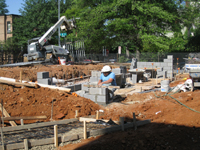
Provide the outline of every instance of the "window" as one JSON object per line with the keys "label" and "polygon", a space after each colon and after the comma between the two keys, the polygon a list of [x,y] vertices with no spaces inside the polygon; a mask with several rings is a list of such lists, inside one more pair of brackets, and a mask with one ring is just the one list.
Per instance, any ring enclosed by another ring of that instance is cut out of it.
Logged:
{"label": "window", "polygon": [[7,21],[7,34],[11,33],[11,25],[10,21]]}

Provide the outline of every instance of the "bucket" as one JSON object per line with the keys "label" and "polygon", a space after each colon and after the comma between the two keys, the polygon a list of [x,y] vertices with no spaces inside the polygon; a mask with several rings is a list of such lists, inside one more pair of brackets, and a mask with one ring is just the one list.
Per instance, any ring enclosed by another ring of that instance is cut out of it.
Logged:
{"label": "bucket", "polygon": [[169,80],[162,80],[161,83],[161,92],[168,92],[170,88],[169,85]]}
{"label": "bucket", "polygon": [[60,64],[62,65],[66,65],[66,59],[60,59]]}

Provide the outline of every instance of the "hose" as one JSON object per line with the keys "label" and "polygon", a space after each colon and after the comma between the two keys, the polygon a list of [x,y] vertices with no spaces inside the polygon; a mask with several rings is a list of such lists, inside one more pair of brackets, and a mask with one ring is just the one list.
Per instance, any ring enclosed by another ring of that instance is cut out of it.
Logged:
{"label": "hose", "polygon": [[179,86],[179,89],[173,93],[171,94],[167,94],[170,93],[175,87],[171,89],[171,90],[167,92],[163,95],[161,96],[157,96],[154,91],[154,95],[158,98],[165,96],[168,96],[176,101],[181,105],[182,105],[187,108],[195,112],[200,113],[200,111],[197,111],[187,106],[179,101],[175,98],[170,95],[172,95],[179,92],[181,87],[183,86],[183,84],[180,88]]}

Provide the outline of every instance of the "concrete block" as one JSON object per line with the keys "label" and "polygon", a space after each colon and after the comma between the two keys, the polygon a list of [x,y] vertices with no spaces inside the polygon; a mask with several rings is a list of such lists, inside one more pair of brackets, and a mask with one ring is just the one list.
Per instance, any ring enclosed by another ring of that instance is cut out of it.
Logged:
{"label": "concrete block", "polygon": [[157,70],[157,72],[159,72],[163,71],[163,67],[159,67]]}
{"label": "concrete block", "polygon": [[159,62],[159,67],[164,67],[165,65],[165,63],[163,62]]}
{"label": "concrete block", "polygon": [[97,104],[99,102],[107,104],[108,102],[108,95],[97,95]]}
{"label": "concrete block", "polygon": [[82,96],[95,102],[96,102],[97,96],[98,95],[93,95],[86,93]]}
{"label": "concrete block", "polygon": [[99,80],[99,78],[97,77],[90,77],[90,80],[88,81],[93,82],[98,82]]}
{"label": "concrete block", "polygon": [[90,94],[94,94],[103,95],[107,95],[108,93],[108,88],[90,88],[88,89],[89,93]]}
{"label": "concrete block", "polygon": [[160,66],[160,63],[158,62],[154,62],[154,68]]}
{"label": "concrete block", "polygon": [[47,78],[43,79],[38,78],[37,81],[38,83],[47,85],[51,85],[51,78]]}
{"label": "concrete block", "polygon": [[121,73],[121,69],[119,68],[114,68],[116,69],[112,69],[112,72],[116,74],[120,74]]}
{"label": "concrete block", "polygon": [[172,67],[173,65],[173,63],[167,63],[167,67],[168,66]]}
{"label": "concrete block", "polygon": [[131,80],[133,84],[137,83],[137,75],[133,74],[132,75],[132,80]]}
{"label": "concrete block", "polygon": [[136,69],[135,68],[134,66],[130,66],[130,70],[132,69]]}
{"label": "concrete block", "polygon": [[101,75],[101,71],[91,71],[91,76],[94,77],[100,77]]}
{"label": "concrete block", "polygon": [[72,92],[78,91],[82,89],[82,85],[80,84],[74,84],[76,85],[64,86],[67,88],[71,89],[71,93]]}
{"label": "concrete block", "polygon": [[168,70],[166,71],[171,70],[172,70],[172,67],[165,66],[164,69],[164,70]]}
{"label": "concrete block", "polygon": [[173,63],[173,60],[171,59],[164,59],[164,63]]}
{"label": "concrete block", "polygon": [[44,79],[49,78],[49,72],[37,72],[37,79]]}
{"label": "concrete block", "polygon": [[172,59],[173,61],[173,55],[169,55],[168,54],[167,59]]}
{"label": "concrete block", "polygon": [[76,94],[82,97],[84,97],[84,94],[86,94],[86,91],[82,90],[78,90],[80,91],[76,91]]}
{"label": "concrete block", "polygon": [[90,89],[84,85],[90,85],[86,83],[87,84],[81,84],[81,90],[88,91]]}

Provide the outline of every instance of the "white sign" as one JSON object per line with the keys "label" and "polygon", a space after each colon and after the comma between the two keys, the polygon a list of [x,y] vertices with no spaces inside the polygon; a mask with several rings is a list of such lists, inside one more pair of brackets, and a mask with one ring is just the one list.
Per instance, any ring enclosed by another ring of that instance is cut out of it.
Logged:
{"label": "white sign", "polygon": [[118,54],[121,54],[121,46],[118,46]]}

